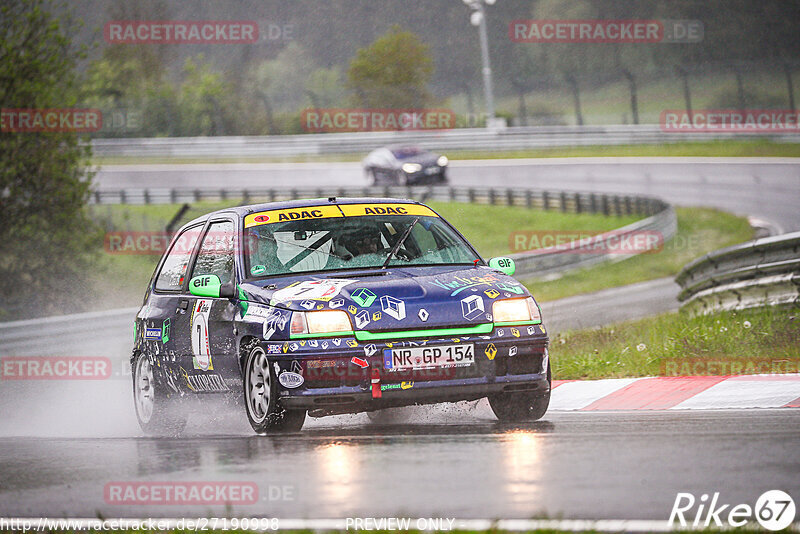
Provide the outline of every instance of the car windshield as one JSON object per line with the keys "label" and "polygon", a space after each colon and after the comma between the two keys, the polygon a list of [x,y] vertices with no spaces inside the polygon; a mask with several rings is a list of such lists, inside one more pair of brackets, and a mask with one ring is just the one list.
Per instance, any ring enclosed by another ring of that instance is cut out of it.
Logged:
{"label": "car windshield", "polygon": [[405,159],[416,156],[424,152],[419,147],[397,147],[391,149],[394,156],[398,159]]}
{"label": "car windshield", "polygon": [[436,216],[378,215],[372,216],[326,218],[313,220],[281,222],[250,227],[245,230],[247,266],[249,275],[254,277],[356,268],[381,268],[392,249],[406,232],[415,219],[419,220],[387,265],[415,265],[473,264],[479,258],[470,245],[448,225]]}

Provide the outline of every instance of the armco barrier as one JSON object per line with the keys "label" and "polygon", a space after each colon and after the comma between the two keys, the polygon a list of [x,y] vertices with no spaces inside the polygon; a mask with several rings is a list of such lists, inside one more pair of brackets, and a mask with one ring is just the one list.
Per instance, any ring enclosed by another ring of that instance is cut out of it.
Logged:
{"label": "armco barrier", "polygon": [[770,305],[800,305],[800,231],[787,234],[759,239],[712,252],[686,265],[675,279],[682,289],[678,297],[684,308],[697,313],[707,313],[715,311],[740,309]]}
{"label": "armco barrier", "polygon": [[376,148],[389,144],[415,144],[429,149],[445,151],[462,150],[498,151],[573,146],[636,144],[658,144],[680,141],[761,138],[767,138],[778,141],[800,142],[800,134],[770,133],[746,135],[739,133],[716,132],[712,133],[679,133],[662,131],[659,125],[599,125],[595,126],[566,126],[512,127],[500,129],[471,128],[430,131],[401,131],[259,136],[94,139],[92,143],[93,155],[107,157],[211,158],[230,157],[276,157],[311,156],[329,154],[364,154]]}
{"label": "armco barrier", "polygon": [[352,197],[397,197],[417,199],[423,201],[443,201],[526,207],[530,209],[551,210],[567,213],[589,213],[619,216],[626,215],[642,215],[646,218],[624,227],[599,235],[579,244],[568,252],[558,248],[539,249],[535,252],[524,252],[512,255],[517,265],[517,274],[524,277],[545,276],[606,261],[624,259],[633,254],[599,253],[597,248],[607,250],[614,247],[604,245],[643,232],[658,234],[663,243],[674,236],[677,229],[676,217],[673,209],[660,199],[644,196],[507,188],[475,188],[396,186],[380,187],[280,188],[244,189],[150,189],[104,190],[94,192],[93,202],[97,204],[121,203],[146,204],[195,202],[207,200],[222,200],[241,199],[244,204],[260,201],[268,202],[303,198]]}

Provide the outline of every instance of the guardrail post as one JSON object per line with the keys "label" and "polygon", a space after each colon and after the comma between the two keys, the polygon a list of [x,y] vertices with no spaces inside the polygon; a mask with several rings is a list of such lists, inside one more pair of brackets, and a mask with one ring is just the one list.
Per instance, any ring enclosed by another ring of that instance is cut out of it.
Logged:
{"label": "guardrail post", "polygon": [[510,189],[507,189],[506,194],[507,205],[509,206],[513,206],[514,204],[514,190]]}
{"label": "guardrail post", "polygon": [[171,203],[173,204],[176,203],[177,192],[174,188],[170,188],[169,193],[170,204]]}
{"label": "guardrail post", "polygon": [[621,205],[620,198],[618,195],[614,195],[614,205],[615,215],[619,216],[622,215],[621,210]]}
{"label": "guardrail post", "polygon": [[120,203],[122,204],[126,204],[126,191],[124,190],[120,190]]}
{"label": "guardrail post", "polygon": [[625,196],[625,207],[626,215],[631,215],[632,211],[631,200],[629,196]]}
{"label": "guardrail post", "polygon": [[544,211],[549,211],[550,207],[549,196],[549,192],[545,190],[542,194],[543,206]]}
{"label": "guardrail post", "polygon": [[244,204],[249,204],[250,202],[250,197],[249,190],[245,189],[243,189],[241,193],[241,196]]}
{"label": "guardrail post", "polygon": [[194,189],[193,192],[193,199],[196,203],[197,202],[200,200],[200,193],[198,189]]}
{"label": "guardrail post", "polygon": [[602,211],[605,216],[608,216],[610,213],[610,209],[608,196],[604,193],[602,196]]}
{"label": "guardrail post", "polygon": [[566,212],[567,210],[567,197],[566,192],[562,191],[560,194],[560,208],[561,212]]}
{"label": "guardrail post", "polygon": [[455,188],[449,186],[448,191],[449,198],[451,202],[456,200],[456,193]]}
{"label": "guardrail post", "polygon": [[575,211],[578,215],[582,212],[581,208],[581,204],[580,195],[577,191],[575,194],[574,192]]}
{"label": "guardrail post", "polygon": [[590,197],[590,212],[594,214],[595,213],[597,213],[597,203],[596,194],[591,192]]}
{"label": "guardrail post", "polygon": [[473,188],[469,188],[468,191],[468,199],[470,203],[474,203],[475,201],[475,192]]}
{"label": "guardrail post", "polygon": [[100,192],[97,190],[95,190],[94,193],[95,203],[100,204]]}
{"label": "guardrail post", "polygon": [[146,205],[150,204],[150,196],[149,191],[148,189],[144,189],[143,192],[143,200]]}
{"label": "guardrail post", "polygon": [[488,198],[490,206],[495,204],[495,192],[493,188],[490,188],[488,192]]}
{"label": "guardrail post", "polygon": [[532,203],[533,199],[532,196],[532,192],[530,189],[526,189],[525,193],[526,207],[529,209],[533,208],[532,207]]}
{"label": "guardrail post", "polygon": [[223,200],[227,200],[227,190],[223,189],[221,189],[220,192],[220,199]]}

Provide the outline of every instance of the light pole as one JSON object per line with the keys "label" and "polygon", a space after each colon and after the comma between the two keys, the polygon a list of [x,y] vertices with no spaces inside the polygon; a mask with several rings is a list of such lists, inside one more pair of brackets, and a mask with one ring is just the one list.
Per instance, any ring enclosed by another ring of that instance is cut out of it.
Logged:
{"label": "light pole", "polygon": [[482,63],[482,70],[487,112],[487,127],[494,127],[495,119],[495,114],[493,97],[492,78],[487,35],[485,11],[484,5],[494,5],[497,0],[461,0],[472,9],[470,19],[470,23],[479,28]]}

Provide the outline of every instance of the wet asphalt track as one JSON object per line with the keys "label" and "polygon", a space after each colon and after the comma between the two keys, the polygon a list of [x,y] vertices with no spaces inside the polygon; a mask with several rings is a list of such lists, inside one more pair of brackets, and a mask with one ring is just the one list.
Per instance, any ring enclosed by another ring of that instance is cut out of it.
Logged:
{"label": "wet asphalt track", "polygon": [[[408,409],[379,424],[362,415],[310,420],[301,434],[281,437],[253,436],[240,410],[214,409],[215,418],[195,416],[189,436],[179,440],[141,438],[133,417],[128,380],[120,377],[100,383],[64,384],[1,384],[5,390],[0,436],[0,443],[0,516],[206,516],[226,513],[221,506],[107,505],[102,490],[111,481],[231,481],[256,483],[260,491],[258,504],[233,507],[234,514],[303,518],[408,515],[413,517],[508,518],[667,519],[677,491],[700,493],[720,491],[723,503],[753,503],[764,490],[781,488],[800,500],[800,410],[606,413],[550,412],[541,423],[515,427],[496,423],[485,402]],[[451,182],[464,185],[506,185],[653,194],[680,205],[709,205],[767,219],[786,231],[800,229],[800,165],[791,161],[684,162],[648,160],[600,163],[586,160],[575,162],[455,162]],[[135,170],[109,169],[97,175],[100,188],[214,186],[223,173],[229,186],[345,184],[358,168],[355,164],[311,164],[295,166],[270,165],[220,169],[214,166],[193,169],[162,167]],[[675,308],[675,285],[663,280],[593,296],[568,299],[544,312],[556,328],[575,328]],[[67,344],[51,345],[47,353],[73,354],[83,346],[93,348],[82,355],[125,345],[126,340],[115,334],[92,333]]]}

